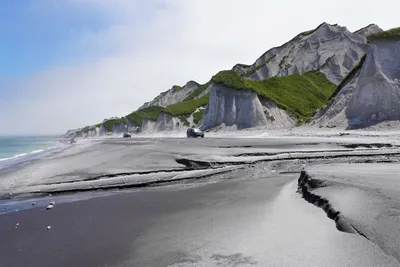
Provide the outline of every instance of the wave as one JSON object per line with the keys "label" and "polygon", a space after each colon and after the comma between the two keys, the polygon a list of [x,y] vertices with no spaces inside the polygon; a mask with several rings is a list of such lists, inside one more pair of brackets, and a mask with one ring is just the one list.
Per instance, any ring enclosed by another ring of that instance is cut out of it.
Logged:
{"label": "wave", "polygon": [[21,153],[23,154],[19,154],[11,157],[5,158],[0,158],[0,162],[3,161],[15,159],[20,157],[28,155],[30,153]]}
{"label": "wave", "polygon": [[56,145],[52,144],[54,145],[46,148],[40,149],[39,149],[28,152],[15,155],[10,157],[4,158],[0,158],[0,171],[2,171],[11,167],[17,166],[17,165],[46,157],[51,155],[68,147],[68,145],[60,142]]}

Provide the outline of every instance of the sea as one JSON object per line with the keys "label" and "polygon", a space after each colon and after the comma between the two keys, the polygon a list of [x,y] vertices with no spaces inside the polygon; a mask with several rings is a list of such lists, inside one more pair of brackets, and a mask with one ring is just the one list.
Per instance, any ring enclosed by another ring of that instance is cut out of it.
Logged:
{"label": "sea", "polygon": [[0,136],[0,171],[3,171],[5,169],[17,166],[21,164],[25,163],[45,157],[49,156],[61,150],[67,146],[67,144],[60,142],[57,136]]}

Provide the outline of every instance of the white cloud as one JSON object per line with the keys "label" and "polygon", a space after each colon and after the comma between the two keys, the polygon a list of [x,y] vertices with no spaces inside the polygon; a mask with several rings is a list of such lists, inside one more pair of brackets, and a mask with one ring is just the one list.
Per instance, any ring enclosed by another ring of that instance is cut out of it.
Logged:
{"label": "white cloud", "polygon": [[97,32],[86,32],[82,38],[75,40],[70,48],[89,53],[96,51],[113,51],[100,57],[82,60],[78,59],[71,60],[69,64],[49,69],[21,79],[9,85],[9,90],[26,91],[15,99],[7,101],[0,101],[0,134],[20,134],[61,133],[69,129],[97,123],[106,117],[126,115],[161,92],[168,89],[175,84],[183,84],[190,79],[203,83],[219,70],[231,68],[236,63],[252,63],[261,53],[274,46],[281,45],[302,31],[314,28],[323,21],[345,25],[351,30],[356,30],[374,21],[384,28],[394,27],[394,21],[397,2],[387,1],[393,8],[386,10],[383,3],[374,10],[374,19],[368,15],[369,9],[361,0],[352,2],[341,0],[326,5],[316,0],[303,1],[225,0],[136,1],[126,0],[69,0],[70,5],[85,4],[86,8],[93,7],[101,11],[109,27]]}

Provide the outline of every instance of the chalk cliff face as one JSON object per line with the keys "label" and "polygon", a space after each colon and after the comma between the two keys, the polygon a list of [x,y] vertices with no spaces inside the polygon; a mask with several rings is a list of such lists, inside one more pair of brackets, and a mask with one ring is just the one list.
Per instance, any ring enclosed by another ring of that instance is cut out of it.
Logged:
{"label": "chalk cliff face", "polygon": [[227,126],[231,126],[236,125],[238,129],[247,128],[266,124],[266,118],[261,104],[256,94],[246,90],[233,90],[220,85],[215,84],[211,90],[210,100],[207,108],[206,109],[205,115],[201,129],[209,129],[224,124]]}
{"label": "chalk cliff face", "polygon": [[369,46],[365,60],[360,67],[348,80],[340,90],[335,98],[328,104],[326,108],[320,111],[313,120],[312,124],[323,127],[358,128],[373,125],[383,121],[400,120],[400,38],[399,38],[372,41]]}
{"label": "chalk cliff face", "polygon": [[260,101],[260,99],[256,93],[246,90],[239,90],[233,89],[217,84],[212,84],[211,88],[210,101],[205,111],[204,116],[200,124],[200,128],[203,130],[207,130],[222,125],[230,127],[231,126],[236,126],[238,130],[253,127],[269,125],[271,127],[275,126],[280,127],[289,127],[293,126],[294,122],[286,113],[285,111],[279,109],[274,103],[266,101]]}
{"label": "chalk cliff face", "polygon": [[150,102],[147,102],[138,109],[142,109],[151,106],[157,106],[164,107],[181,102],[193,91],[199,86],[199,84],[193,81],[188,81],[183,87],[177,86],[173,86],[172,88],[167,91],[162,93]]}
{"label": "chalk cliff face", "polygon": [[148,120],[144,120],[141,129],[142,132],[147,133],[155,133],[165,131],[179,131],[183,129],[184,127],[183,122],[178,118],[177,118],[165,113],[161,113],[157,120],[157,121]]}
{"label": "chalk cliff face", "polygon": [[[328,79],[337,84],[343,79],[364,54],[367,49],[367,41],[365,37],[359,34],[348,31],[346,27],[342,27],[337,25],[331,25],[324,23],[312,31],[306,32],[300,34],[290,41],[280,47],[273,48],[269,50],[259,58],[256,61],[248,70],[248,77],[251,79],[261,80],[269,78],[273,76],[283,76],[295,73],[303,73],[313,70],[320,70],[326,75]],[[237,71],[243,71],[236,67]]]}

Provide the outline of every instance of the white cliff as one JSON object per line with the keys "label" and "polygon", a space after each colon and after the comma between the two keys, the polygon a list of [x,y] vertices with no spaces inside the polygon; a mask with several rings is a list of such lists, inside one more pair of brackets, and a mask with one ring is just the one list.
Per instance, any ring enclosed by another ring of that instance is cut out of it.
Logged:
{"label": "white cliff", "polygon": [[165,131],[179,131],[185,128],[184,123],[178,118],[162,112],[159,116],[157,120],[158,121],[147,120],[143,120],[142,126],[141,128],[141,132],[148,133],[155,133]]}
{"label": "white cliff", "polygon": [[246,90],[237,90],[213,83],[211,91],[209,104],[205,110],[203,118],[199,124],[201,129],[205,130],[219,126],[235,126],[238,130],[242,129],[261,126],[270,126],[291,127],[294,122],[286,113],[285,111],[279,109],[274,103],[266,101],[264,102],[260,101],[258,95],[253,92]]}

